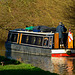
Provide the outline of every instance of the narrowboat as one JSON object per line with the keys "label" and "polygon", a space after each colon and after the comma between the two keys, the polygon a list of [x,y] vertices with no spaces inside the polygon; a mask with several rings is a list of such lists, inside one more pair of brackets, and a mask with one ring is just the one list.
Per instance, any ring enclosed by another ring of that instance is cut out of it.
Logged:
{"label": "narrowboat", "polygon": [[65,45],[67,41],[67,45],[65,46],[60,47],[59,42],[59,33],[51,32],[36,32],[32,31],[20,30],[10,30],[8,34],[8,38],[5,44],[6,50],[6,56],[10,56],[10,58],[13,52],[18,53],[25,54],[23,53],[38,55],[42,55],[54,57],[58,57],[69,56],[75,56],[75,50],[73,48],[73,39],[72,42],[69,42],[68,33],[64,33],[65,38],[64,42],[65,40]]}

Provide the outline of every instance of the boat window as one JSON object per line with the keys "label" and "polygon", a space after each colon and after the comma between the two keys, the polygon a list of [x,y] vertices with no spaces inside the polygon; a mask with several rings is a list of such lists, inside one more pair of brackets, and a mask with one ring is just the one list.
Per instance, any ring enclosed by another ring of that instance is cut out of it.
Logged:
{"label": "boat window", "polygon": [[29,42],[29,36],[27,35],[22,35],[22,38],[21,43],[25,43],[28,44]]}
{"label": "boat window", "polygon": [[36,40],[37,39],[33,36],[29,36],[29,40],[28,43],[34,45]]}
{"label": "boat window", "polygon": [[22,38],[21,43],[27,43],[27,35],[22,35]]}
{"label": "boat window", "polygon": [[32,36],[31,39],[31,44],[33,44],[34,45],[36,41],[36,37],[34,36]]}
{"label": "boat window", "polygon": [[48,37],[50,38],[49,47],[52,48],[53,40],[53,36]]}
{"label": "boat window", "polygon": [[22,35],[22,38],[21,43],[32,44],[34,45],[36,40],[36,37],[34,36]]}
{"label": "boat window", "polygon": [[30,42],[29,41],[29,36],[26,36],[26,43]]}
{"label": "boat window", "polygon": [[36,45],[38,45],[42,46],[42,41],[43,37],[36,37]]}
{"label": "boat window", "polygon": [[8,35],[8,41],[11,41],[11,38],[12,34],[10,32]]}
{"label": "boat window", "polygon": [[11,41],[12,42],[17,42],[17,40],[18,34],[12,34]]}
{"label": "boat window", "polygon": [[43,47],[44,46],[48,46],[49,44],[49,37],[44,37]]}
{"label": "boat window", "polygon": [[31,44],[31,36],[29,36],[28,44]]}

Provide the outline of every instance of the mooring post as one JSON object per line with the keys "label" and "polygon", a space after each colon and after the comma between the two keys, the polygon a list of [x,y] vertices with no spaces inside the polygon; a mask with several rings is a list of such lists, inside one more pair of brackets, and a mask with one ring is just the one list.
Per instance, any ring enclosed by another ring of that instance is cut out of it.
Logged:
{"label": "mooring post", "polygon": [[3,61],[1,62],[2,66],[4,66],[4,62]]}

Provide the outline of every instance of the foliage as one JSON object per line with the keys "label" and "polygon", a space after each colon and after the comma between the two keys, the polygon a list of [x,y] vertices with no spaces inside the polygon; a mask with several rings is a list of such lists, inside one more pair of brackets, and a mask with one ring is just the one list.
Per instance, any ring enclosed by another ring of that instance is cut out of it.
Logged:
{"label": "foliage", "polygon": [[35,25],[34,26],[40,25],[44,25],[52,27],[53,25],[53,27],[57,27],[58,24],[61,20],[67,28],[69,31],[70,25],[72,30],[72,31],[74,34],[75,37],[75,0],[63,0],[65,1],[61,0],[60,1],[58,0],[0,0],[0,33],[1,31],[0,35],[0,39],[2,40],[6,40],[8,31],[12,29],[19,28],[25,28],[26,25],[30,26],[33,25],[31,26]]}

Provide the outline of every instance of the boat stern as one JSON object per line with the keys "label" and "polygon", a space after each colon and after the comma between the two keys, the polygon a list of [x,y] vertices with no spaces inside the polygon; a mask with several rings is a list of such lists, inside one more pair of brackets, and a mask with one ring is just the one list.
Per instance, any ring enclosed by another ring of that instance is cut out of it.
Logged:
{"label": "boat stern", "polygon": [[60,57],[71,56],[75,56],[75,50],[73,49],[52,49],[51,52],[51,56],[54,57]]}

